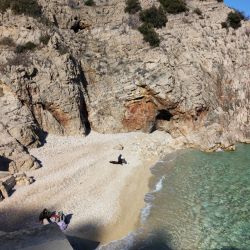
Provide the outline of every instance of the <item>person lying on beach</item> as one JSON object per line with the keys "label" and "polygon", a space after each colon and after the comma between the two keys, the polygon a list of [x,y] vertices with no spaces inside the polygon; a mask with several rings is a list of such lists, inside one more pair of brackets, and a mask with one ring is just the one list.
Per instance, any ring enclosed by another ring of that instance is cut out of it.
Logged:
{"label": "person lying on beach", "polygon": [[123,159],[121,153],[118,157],[118,161],[108,161],[113,164],[118,164],[122,165],[123,163],[126,164],[127,164],[127,162],[124,157]]}

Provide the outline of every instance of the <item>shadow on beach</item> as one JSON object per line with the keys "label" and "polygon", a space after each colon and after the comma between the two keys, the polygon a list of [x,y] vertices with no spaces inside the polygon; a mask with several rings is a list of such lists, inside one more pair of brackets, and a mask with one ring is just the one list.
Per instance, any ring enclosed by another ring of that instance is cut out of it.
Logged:
{"label": "shadow on beach", "polygon": [[97,223],[88,222],[90,223],[85,223],[72,230],[68,231],[65,232],[66,236],[74,250],[93,250],[97,248],[99,246],[100,242],[94,240],[100,238],[101,232],[101,228],[97,226]]}
{"label": "shadow on beach", "polygon": [[[38,210],[37,209],[31,210],[25,210],[25,211],[13,208],[13,209],[0,209],[0,231],[8,233],[26,229],[28,230],[37,229],[44,227],[44,225],[40,224],[38,220],[40,212],[42,211],[42,209]],[[73,214],[66,214],[66,221],[69,225],[67,229],[64,233],[74,250],[93,250],[97,248],[100,242],[91,239],[98,239],[101,232],[99,227],[97,223],[86,223],[77,227],[70,231],[70,223],[72,219]]]}
{"label": "shadow on beach", "polygon": [[167,236],[167,234],[161,230],[156,230],[143,237],[139,237],[139,239],[136,239],[135,242],[132,247],[131,247],[127,250],[173,250],[170,246],[170,236]]}

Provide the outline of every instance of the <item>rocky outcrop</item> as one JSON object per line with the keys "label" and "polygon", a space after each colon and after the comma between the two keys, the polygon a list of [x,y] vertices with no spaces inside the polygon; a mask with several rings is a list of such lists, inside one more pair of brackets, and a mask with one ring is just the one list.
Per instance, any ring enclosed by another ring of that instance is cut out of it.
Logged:
{"label": "rocky outcrop", "polygon": [[11,193],[13,188],[15,185],[16,184],[15,179],[13,176],[10,176],[0,179],[0,201],[5,198],[9,197],[10,193]]}
{"label": "rocky outcrop", "polygon": [[[85,6],[82,1],[39,0],[44,14],[49,21],[45,24],[33,18],[24,16],[15,16],[9,11],[1,15],[0,39],[5,37],[12,38],[16,45],[24,45],[28,42],[35,44],[35,48],[24,53],[15,53],[14,45],[1,45],[0,69],[0,113],[2,130],[9,143],[3,142],[1,154],[10,160],[14,170],[37,167],[38,163],[27,153],[27,148],[42,145],[47,133],[66,134],[87,134],[90,129],[103,133],[125,132],[139,130],[146,132],[157,130],[163,130],[175,138],[186,136],[186,144],[193,147],[212,148],[222,144],[227,147],[237,141],[247,141],[250,137],[249,114],[249,79],[250,75],[248,59],[250,54],[249,29],[250,23],[242,20],[242,27],[236,30],[222,28],[221,22],[225,21],[230,9],[214,0],[206,1],[188,0],[189,12],[176,15],[169,15],[166,27],[157,30],[161,39],[160,47],[150,48],[136,28],[140,23],[138,15],[130,15],[124,12],[125,1],[112,0],[108,2],[96,1],[96,6]],[[141,1],[143,9],[158,3],[158,1]],[[202,14],[198,15],[192,10],[199,8]],[[30,167],[24,166],[23,158],[27,157],[26,164]],[[15,151],[9,154],[7,148]]]}
{"label": "rocky outcrop", "polygon": [[35,180],[31,177],[29,177],[24,173],[19,173],[14,175],[15,181],[17,186],[28,185],[32,184],[34,181]]}
{"label": "rocky outcrop", "polygon": [[40,163],[32,156],[28,153],[27,149],[22,145],[13,137],[8,133],[6,128],[4,128],[0,123],[0,163],[1,171],[8,171],[13,174],[17,172],[22,169],[24,171],[32,169],[36,169],[40,167]]}
{"label": "rocky outcrop", "polygon": [[[17,53],[13,47],[2,45],[1,56],[0,87],[0,104],[1,130],[4,134],[2,138],[8,137],[9,141],[1,143],[1,155],[10,159],[15,166],[10,168],[11,172],[18,170],[26,170],[34,165],[40,165],[27,153],[27,148],[42,145],[45,139],[47,133],[66,134],[68,135],[88,133],[89,127],[88,123],[86,106],[83,93],[86,91],[86,80],[79,60],[76,60],[65,43],[59,31],[52,31],[47,27],[32,18],[16,16],[14,17],[9,13],[5,13],[2,17],[2,24],[0,27],[1,38],[9,38],[16,42],[16,46],[22,46],[30,42],[35,44],[35,49],[22,53]],[[44,44],[42,39],[47,36],[48,38],[48,44]],[[16,153],[17,150],[20,153],[23,157]],[[10,154],[8,150],[12,151]]]}

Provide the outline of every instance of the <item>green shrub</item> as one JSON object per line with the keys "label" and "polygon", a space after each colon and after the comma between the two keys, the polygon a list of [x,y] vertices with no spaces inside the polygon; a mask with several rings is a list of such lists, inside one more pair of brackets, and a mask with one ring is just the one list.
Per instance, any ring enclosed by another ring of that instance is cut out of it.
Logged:
{"label": "green shrub", "polygon": [[27,42],[26,44],[22,45],[17,45],[16,49],[15,50],[16,53],[24,53],[24,52],[33,50],[37,47],[36,46],[35,44],[31,42]]}
{"label": "green shrub", "polygon": [[227,30],[228,26],[227,22],[222,22],[221,24],[222,28],[226,28]]}
{"label": "green shrub", "polygon": [[0,87],[0,97],[4,96],[3,89],[4,88]]}
{"label": "green shrub", "polygon": [[30,16],[37,17],[41,16],[42,12],[41,11],[41,7],[38,3],[37,0],[0,0],[0,8],[1,12],[5,12],[9,7],[14,13],[15,14],[24,14]]}
{"label": "green shrub", "polygon": [[41,16],[41,7],[36,0],[11,0],[13,1],[11,4],[11,8],[15,14],[24,14],[30,16],[36,17]]}
{"label": "green shrub", "polygon": [[154,6],[153,6],[148,9],[144,10],[140,12],[140,20],[146,23],[150,23],[151,24],[156,28],[160,28],[164,26],[166,26],[166,22],[168,21],[166,16],[165,12],[162,7],[157,8]]}
{"label": "green shrub", "polygon": [[43,35],[42,35],[39,40],[41,40],[39,41],[45,45],[47,45],[50,39],[50,36],[47,34]]}
{"label": "green shrub", "polygon": [[3,13],[9,8],[10,8],[10,0],[0,0],[0,12]]}
{"label": "green shrub", "polygon": [[58,52],[62,55],[63,55],[69,52],[69,50],[67,46],[62,44],[60,44],[57,48]]}
{"label": "green shrub", "polygon": [[124,10],[126,12],[130,14],[134,14],[141,10],[142,9],[139,0],[126,0],[126,6]]}
{"label": "green shrub", "polygon": [[22,54],[16,54],[11,58],[7,58],[7,62],[6,65],[16,66],[21,65],[25,66],[25,67],[30,65],[31,63],[31,59],[28,54],[24,53],[20,53]]}
{"label": "green shrub", "polygon": [[0,45],[9,46],[10,47],[14,47],[15,45],[15,43],[12,38],[8,37],[5,37],[0,40]]}
{"label": "green shrub", "polygon": [[143,35],[144,41],[149,42],[150,46],[155,47],[159,46],[160,42],[159,36],[154,29],[152,24],[147,23],[143,23],[138,29]]}
{"label": "green shrub", "polygon": [[193,12],[200,16],[202,15],[202,11],[198,8],[195,8]]}
{"label": "green shrub", "polygon": [[233,28],[236,29],[240,27],[241,27],[241,21],[246,19],[243,13],[238,11],[233,11],[235,12],[231,12],[228,14],[227,21],[228,25]]}
{"label": "green shrub", "polygon": [[86,0],[85,3],[85,5],[90,6],[94,6],[95,4],[94,0]]}
{"label": "green shrub", "polygon": [[186,4],[185,0],[159,0],[162,5],[166,10],[167,12],[172,14],[176,14],[187,11],[188,9],[186,5]]}

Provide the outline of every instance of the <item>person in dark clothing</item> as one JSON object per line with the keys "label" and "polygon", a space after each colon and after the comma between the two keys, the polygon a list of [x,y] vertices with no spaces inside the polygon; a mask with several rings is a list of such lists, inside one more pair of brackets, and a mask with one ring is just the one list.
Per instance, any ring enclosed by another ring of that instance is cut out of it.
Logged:
{"label": "person in dark clothing", "polygon": [[122,165],[123,163],[126,164],[127,164],[127,162],[124,157],[123,159],[121,153],[118,157],[118,161],[108,161],[113,164],[118,164]]}
{"label": "person in dark clothing", "polygon": [[52,216],[54,214],[45,208],[40,214],[39,217],[39,222],[42,223],[43,223],[44,219],[45,219],[50,223],[51,223],[51,219],[50,219]]}

